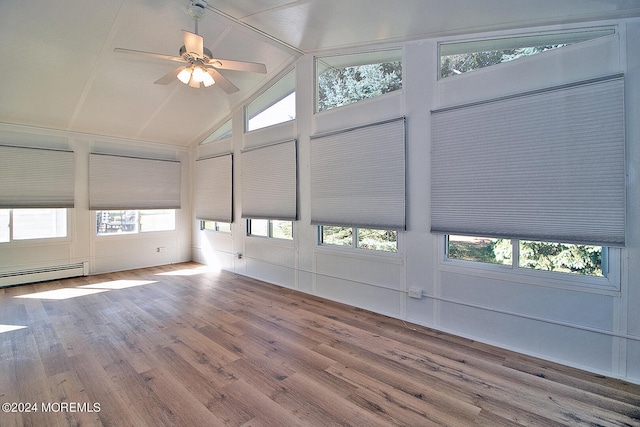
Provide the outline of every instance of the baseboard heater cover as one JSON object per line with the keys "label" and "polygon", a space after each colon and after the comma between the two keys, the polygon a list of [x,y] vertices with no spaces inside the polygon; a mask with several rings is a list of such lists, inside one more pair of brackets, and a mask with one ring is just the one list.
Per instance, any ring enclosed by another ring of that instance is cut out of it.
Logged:
{"label": "baseboard heater cover", "polygon": [[0,287],[4,287],[16,285],[43,281],[82,276],[87,276],[89,272],[89,262],[81,262],[79,263],[41,267],[5,272],[0,272]]}

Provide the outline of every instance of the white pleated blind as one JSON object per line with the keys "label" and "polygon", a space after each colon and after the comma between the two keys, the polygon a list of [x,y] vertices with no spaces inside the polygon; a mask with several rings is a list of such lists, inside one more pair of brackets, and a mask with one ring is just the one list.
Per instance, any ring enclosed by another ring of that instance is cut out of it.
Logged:
{"label": "white pleated blind", "polygon": [[89,206],[91,210],[142,209],[180,209],[181,168],[179,161],[174,161],[127,157],[114,155],[96,154],[90,154],[89,171]]}
{"label": "white pleated blind", "polygon": [[75,157],[73,152],[31,148],[0,146],[0,208],[74,208],[75,171]]}
{"label": "white pleated blind", "polygon": [[625,157],[624,84],[623,77],[619,75],[487,102],[432,112],[431,199],[431,231],[439,233],[474,235],[614,246],[625,244]]}
{"label": "white pleated blind", "polygon": [[232,182],[233,167],[232,154],[203,159],[196,161],[196,216],[198,219],[225,222],[229,223],[232,222],[232,204],[233,206],[232,193],[233,189]]}
{"label": "white pleated blind", "polygon": [[311,137],[311,222],[315,224],[403,230],[405,225],[405,123],[404,118],[344,131]]}
{"label": "white pleated blind", "polygon": [[244,151],[241,158],[242,190],[241,188],[242,212],[242,218],[251,218],[293,220],[297,220],[297,166],[296,143],[294,140]]}

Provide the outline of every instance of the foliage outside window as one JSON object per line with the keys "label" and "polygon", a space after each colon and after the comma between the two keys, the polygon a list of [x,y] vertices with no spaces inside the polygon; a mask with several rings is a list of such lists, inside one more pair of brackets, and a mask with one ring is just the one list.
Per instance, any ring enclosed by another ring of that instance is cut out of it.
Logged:
{"label": "foliage outside window", "polygon": [[344,246],[348,247],[396,253],[398,249],[397,238],[398,234],[397,231],[351,227],[327,226],[320,226],[320,232],[321,244],[328,245]]}
{"label": "foliage outside window", "polygon": [[478,69],[534,55],[550,50],[556,49],[577,43],[613,34],[615,30],[611,28],[604,28],[561,33],[520,36],[496,39],[448,43],[440,44],[440,79],[469,72]]}
{"label": "foliage outside window", "polygon": [[293,221],[258,219],[249,219],[247,222],[247,234],[253,236],[292,240],[293,238]]}
{"label": "foliage outside window", "polygon": [[39,239],[62,238],[67,237],[67,209],[61,208],[47,208],[43,209],[37,208],[31,209],[0,209],[0,243],[7,243],[13,241]]}
{"label": "foliage outside window", "polygon": [[220,140],[232,137],[232,119],[230,119],[219,127],[204,140],[199,144],[201,145]]}
{"label": "foliage outside window", "polygon": [[207,230],[227,233],[231,233],[231,224],[226,222],[221,222],[206,220],[201,220],[201,230]]}
{"label": "foliage outside window", "polygon": [[247,132],[282,123],[296,119],[295,71],[296,70],[292,70],[245,107],[246,126],[245,127]]}
{"label": "foliage outside window", "polygon": [[457,260],[512,266],[525,269],[559,272],[587,276],[606,277],[606,247],[561,243],[490,238],[449,235],[447,239],[447,258]]}
{"label": "foliage outside window", "polygon": [[402,88],[402,51],[398,50],[386,51],[316,58],[316,96],[317,102],[316,111],[320,112],[382,95]]}
{"label": "foliage outside window", "polygon": [[96,235],[132,234],[157,231],[170,231],[175,230],[175,209],[162,210],[122,210],[96,211]]}

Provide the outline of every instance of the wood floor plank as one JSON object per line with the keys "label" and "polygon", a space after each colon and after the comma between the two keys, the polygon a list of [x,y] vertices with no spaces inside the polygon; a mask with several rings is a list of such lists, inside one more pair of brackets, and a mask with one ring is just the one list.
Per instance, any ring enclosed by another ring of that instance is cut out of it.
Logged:
{"label": "wood floor plank", "polygon": [[[227,272],[215,272],[193,262],[0,289],[0,323],[25,327],[0,334],[0,401],[7,402],[99,403],[100,412],[1,413],[0,426],[63,425],[120,426],[429,426],[640,426],[640,386],[541,360],[397,320],[371,312]],[[95,291],[90,295],[76,296],[81,291]],[[53,300],[50,291],[59,291]]]}

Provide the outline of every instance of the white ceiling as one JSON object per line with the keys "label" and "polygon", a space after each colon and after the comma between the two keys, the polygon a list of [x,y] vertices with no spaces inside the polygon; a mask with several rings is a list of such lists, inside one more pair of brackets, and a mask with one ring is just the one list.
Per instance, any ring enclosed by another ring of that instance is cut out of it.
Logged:
{"label": "white ceiling", "polygon": [[215,57],[265,63],[268,75],[227,71],[222,73],[241,90],[229,96],[217,86],[195,90],[177,82],[164,86],[152,83],[176,67],[176,63],[159,59],[119,54],[112,51],[118,47],[178,56],[178,50],[183,43],[181,30],[194,31],[194,22],[186,12],[190,0],[0,0],[0,122],[179,145],[198,143],[238,106],[302,54],[369,44],[540,25],[640,16],[640,0],[401,0],[394,2],[383,0],[210,0],[204,17],[199,23],[198,31]]}

